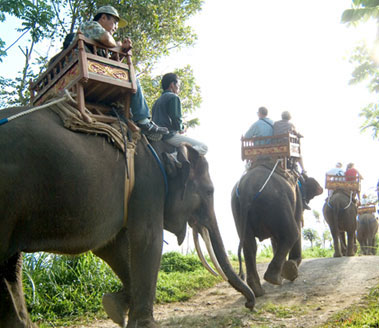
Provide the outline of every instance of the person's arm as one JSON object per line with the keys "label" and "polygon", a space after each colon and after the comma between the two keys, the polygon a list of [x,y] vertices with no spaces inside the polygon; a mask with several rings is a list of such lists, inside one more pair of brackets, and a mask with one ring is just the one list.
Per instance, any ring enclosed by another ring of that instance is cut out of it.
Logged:
{"label": "person's arm", "polygon": [[109,32],[105,31],[104,33],[100,35],[100,38],[96,41],[98,41],[107,47],[112,48],[117,46],[117,44],[113,37]]}
{"label": "person's arm", "polygon": [[80,28],[81,32],[88,38],[96,41],[102,44],[107,47],[114,47],[118,46],[112,35],[106,30],[96,21],[90,21],[92,22],[87,22],[83,24]]}
{"label": "person's arm", "polygon": [[168,103],[167,113],[171,120],[173,129],[178,132],[182,131],[184,127],[183,128],[182,120],[181,103],[180,98],[177,96],[173,96]]}

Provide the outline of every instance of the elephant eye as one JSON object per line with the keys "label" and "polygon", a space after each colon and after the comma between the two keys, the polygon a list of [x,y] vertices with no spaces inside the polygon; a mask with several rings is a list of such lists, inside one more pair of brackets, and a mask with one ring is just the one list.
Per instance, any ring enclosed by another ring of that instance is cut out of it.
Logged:
{"label": "elephant eye", "polygon": [[213,188],[210,188],[206,190],[206,196],[209,197],[213,196],[214,191]]}

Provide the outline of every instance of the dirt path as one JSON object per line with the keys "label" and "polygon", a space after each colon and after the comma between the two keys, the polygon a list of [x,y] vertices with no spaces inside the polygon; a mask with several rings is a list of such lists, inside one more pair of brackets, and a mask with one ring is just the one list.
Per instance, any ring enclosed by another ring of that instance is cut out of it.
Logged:
{"label": "dirt path", "polygon": [[[187,302],[162,305],[155,306],[155,317],[162,327],[177,327],[187,328],[202,327],[201,321],[203,320],[203,326],[212,327],[229,327],[226,322],[219,326],[217,322],[222,318],[233,318],[234,314],[243,324],[237,327],[272,327],[314,327],[324,322],[333,314],[340,311],[354,303],[358,303],[363,295],[367,294],[369,288],[379,283],[379,256],[357,256],[355,257],[331,258],[304,260],[300,267],[299,276],[294,282],[285,281],[282,286],[275,286],[265,282],[262,284],[267,294],[257,299],[256,311],[250,312],[244,309],[244,298],[226,283],[222,283],[195,296]],[[261,315],[259,310],[271,303],[282,305],[291,309],[298,309],[298,314],[283,318],[267,313]],[[94,323],[89,326],[80,326],[80,328],[117,328],[118,326],[108,320]],[[258,273],[262,277],[267,264],[260,264]],[[215,325],[208,325],[212,319]]]}

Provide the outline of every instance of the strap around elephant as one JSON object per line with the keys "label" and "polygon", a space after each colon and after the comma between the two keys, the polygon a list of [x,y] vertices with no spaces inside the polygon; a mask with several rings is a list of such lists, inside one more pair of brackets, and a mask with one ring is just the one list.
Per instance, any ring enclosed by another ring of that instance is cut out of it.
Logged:
{"label": "strap around elephant", "polygon": [[158,164],[164,179],[165,191],[165,197],[167,197],[168,191],[168,181],[166,172],[162,163],[160,159],[155,150],[148,141],[147,138],[144,138],[146,142],[147,146],[153,155],[156,160]]}
{"label": "strap around elephant", "polygon": [[[253,200],[257,199],[264,189],[268,182],[270,180],[278,165],[283,159],[277,159],[277,160],[274,166],[269,175],[265,181],[262,186],[257,193],[253,198]],[[239,180],[236,190],[236,194],[238,198],[239,196],[239,184],[241,180],[243,178],[241,177],[240,181]]]}
{"label": "strap around elephant", "polygon": [[[345,210],[350,207],[350,206],[352,203],[352,199],[353,191],[350,192],[350,197],[348,205],[343,208],[343,210]],[[330,203],[330,196],[328,196],[327,204],[329,208],[333,209],[332,205]]]}

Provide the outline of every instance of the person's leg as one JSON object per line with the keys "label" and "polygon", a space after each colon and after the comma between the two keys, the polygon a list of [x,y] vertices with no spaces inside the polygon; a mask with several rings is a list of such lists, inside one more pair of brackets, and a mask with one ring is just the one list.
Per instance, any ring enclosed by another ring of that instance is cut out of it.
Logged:
{"label": "person's leg", "polygon": [[148,120],[149,116],[149,109],[143,94],[142,88],[138,79],[136,79],[137,86],[137,90],[136,93],[131,96],[131,101],[130,105],[133,118],[134,121],[137,122],[144,120]]}
{"label": "person's leg", "polygon": [[142,132],[149,133],[168,134],[169,132],[166,127],[160,127],[150,120],[149,113],[149,109],[143,94],[142,88],[138,79],[136,79],[137,85],[137,89],[136,93],[131,96],[131,104],[130,104],[132,116],[133,119],[141,129]]}
{"label": "person's leg", "polygon": [[176,133],[178,134],[176,134],[170,138],[165,140],[165,142],[166,142],[173,146],[178,147],[181,143],[186,142],[188,143],[202,155],[204,155],[207,153],[208,149],[207,145],[204,144],[192,138]]}

